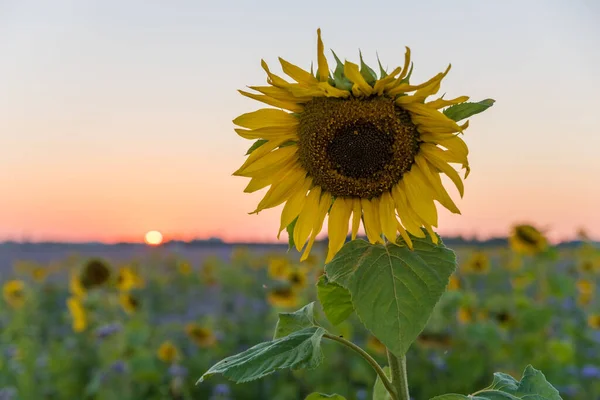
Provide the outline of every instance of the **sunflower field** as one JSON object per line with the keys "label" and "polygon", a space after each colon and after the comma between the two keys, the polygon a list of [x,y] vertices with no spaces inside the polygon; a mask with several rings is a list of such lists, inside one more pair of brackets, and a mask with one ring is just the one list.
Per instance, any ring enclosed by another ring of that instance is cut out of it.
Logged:
{"label": "sunflower field", "polygon": [[[374,372],[364,360],[331,340],[320,346],[325,356],[318,369],[281,370],[260,380],[235,385],[221,376],[207,377],[201,384],[196,381],[217,361],[273,337],[279,315],[288,315],[308,303],[330,333],[362,346],[374,359],[385,362],[385,347],[363,328],[355,314],[335,326],[327,322],[317,301],[317,283],[322,277],[326,247],[317,242],[311,255],[300,264],[298,254],[283,247],[257,248],[251,246],[217,250],[204,248],[188,259],[168,245],[128,262],[79,255],[44,263],[22,260],[2,275],[3,298],[0,304],[0,399],[131,399],[282,399],[303,399],[315,390],[326,393],[344,393],[347,399],[382,398],[373,393]],[[459,265],[428,323],[406,355],[412,398],[429,399],[444,392],[471,393],[473,388],[489,386],[494,371],[501,370],[517,378],[529,363],[541,370],[565,399],[600,399],[600,303],[595,292],[600,272],[600,251],[589,241],[570,247],[547,247],[533,255],[523,251],[531,241],[527,235],[515,235],[510,246],[455,246]]]}

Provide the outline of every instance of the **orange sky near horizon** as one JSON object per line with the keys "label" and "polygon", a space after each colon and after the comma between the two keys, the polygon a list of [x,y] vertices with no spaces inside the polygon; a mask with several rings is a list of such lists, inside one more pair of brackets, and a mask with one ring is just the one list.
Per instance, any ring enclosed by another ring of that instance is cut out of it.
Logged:
{"label": "orange sky near horizon", "polygon": [[[0,130],[0,240],[143,242],[146,231],[159,230],[167,240],[219,237],[227,241],[276,241],[280,207],[249,216],[263,193],[243,194],[248,179],[230,176],[242,163],[250,142],[236,136],[231,119],[262,106],[239,95],[236,90],[266,81],[259,61],[263,57],[278,74],[277,55],[307,68],[316,57],[316,28],[321,26],[326,47],[356,62],[360,47],[367,61],[376,65],[375,50],[389,67],[402,63],[404,44],[411,46],[415,63],[414,82],[426,80],[452,63],[452,70],[441,86],[450,98],[469,93],[474,101],[492,96],[498,102],[486,113],[473,117],[464,137],[470,149],[471,174],[465,182],[465,199],[450,190],[463,214],[459,216],[440,210],[439,234],[482,238],[506,235],[513,223],[530,222],[545,230],[553,240],[573,239],[580,227],[600,241],[600,157],[600,126],[597,107],[600,82],[596,67],[600,64],[600,6],[594,2],[568,3],[537,1],[480,2],[464,0],[462,6],[443,1],[435,2],[439,12],[431,16],[431,5],[419,4],[389,6],[389,12],[366,21],[361,4],[349,4],[342,14],[334,6],[315,1],[298,9],[284,9],[276,1],[266,0],[255,7],[236,0],[236,6],[214,2],[208,7],[192,2],[178,8],[139,1],[39,5],[35,7],[18,2],[0,6],[0,54],[11,63],[0,63],[0,90]],[[400,26],[394,22],[398,14],[415,16]],[[318,6],[327,19],[308,11]],[[422,20],[430,22],[427,33],[422,33]],[[291,21],[286,16],[292,11],[299,17]]]}

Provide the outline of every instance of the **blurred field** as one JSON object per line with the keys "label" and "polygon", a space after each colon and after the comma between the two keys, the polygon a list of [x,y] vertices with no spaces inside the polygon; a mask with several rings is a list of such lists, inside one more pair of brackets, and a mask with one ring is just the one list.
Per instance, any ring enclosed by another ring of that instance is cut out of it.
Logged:
{"label": "blurred field", "polygon": [[[0,302],[0,399],[96,399],[100,400],[177,399],[302,399],[312,391],[344,394],[349,399],[370,399],[375,374],[363,360],[334,343],[324,343],[325,362],[314,371],[282,371],[256,382],[234,385],[217,376],[196,387],[195,382],[214,362],[272,337],[278,311],[292,311],[316,299],[315,283],[323,268],[318,255],[299,265],[298,256],[282,246],[260,246],[231,248],[222,246],[151,248],[140,246],[87,247],[69,255],[64,250],[48,247],[43,250],[4,245],[0,264],[3,298]],[[505,247],[450,246],[458,253],[460,267],[423,334],[408,353],[410,391],[417,400],[448,392],[464,393],[489,385],[494,371],[505,371],[518,377],[528,363],[543,371],[565,399],[600,399],[600,303],[595,293],[600,269],[598,248],[586,243],[572,248],[553,249],[537,257],[518,256]],[[364,346],[383,362],[382,346],[353,319],[328,329]]]}

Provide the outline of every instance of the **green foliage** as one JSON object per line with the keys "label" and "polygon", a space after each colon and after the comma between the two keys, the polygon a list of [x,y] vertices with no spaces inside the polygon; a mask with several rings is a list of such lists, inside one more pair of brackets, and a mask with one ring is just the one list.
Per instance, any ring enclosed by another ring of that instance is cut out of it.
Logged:
{"label": "green foliage", "polygon": [[436,304],[445,290],[449,278],[456,268],[456,259],[454,253],[445,247],[440,240],[438,244],[434,244],[428,235],[424,238],[412,237],[415,250],[410,250],[400,238],[396,244],[370,244],[362,240],[355,240],[347,243],[326,267],[327,278],[332,281],[348,289],[351,294],[353,304],[357,314],[365,326],[395,355],[402,356],[424,328]]}
{"label": "green foliage", "polygon": [[448,394],[435,397],[430,400],[516,400],[520,399],[527,400],[562,400],[559,393],[546,379],[543,373],[529,365],[526,368],[520,382],[516,380],[511,376],[503,373],[495,373],[493,382],[490,386],[477,392],[473,395],[467,396],[456,394]]}
{"label": "green foliage", "polygon": [[329,395],[321,393],[316,393],[316,392],[309,395],[304,399],[307,400],[316,400],[323,399],[342,400],[346,400],[346,398],[337,394],[333,394]]}
{"label": "green foliage", "polygon": [[294,369],[305,368],[316,368],[321,362],[323,358],[320,346],[321,338],[325,332],[324,328],[311,327],[294,332],[287,336],[268,342],[261,343],[241,353],[224,359],[213,366],[197,382],[202,382],[205,378],[215,374],[221,374],[237,383],[246,382],[262,378],[280,369],[290,368]]}
{"label": "green foliage", "polygon": [[353,313],[354,309],[349,291],[343,287],[333,282],[330,282],[324,274],[320,278],[317,284],[317,288],[318,298],[323,308],[323,310],[327,318],[333,325],[337,325],[344,321]]}
{"label": "green foliage", "polygon": [[288,251],[294,249],[295,245],[293,237],[293,232],[298,218],[297,217],[286,227],[286,231],[288,235]]}
{"label": "green foliage", "polygon": [[293,312],[289,312],[279,313],[279,318],[275,329],[274,340],[289,335],[294,332],[307,328],[315,326],[314,319],[314,302],[312,302],[297,311]]}
{"label": "green foliage", "polygon": [[374,85],[377,80],[377,76],[374,70],[365,63],[362,56],[362,52],[360,52],[360,73],[365,80],[369,85],[374,86]]}
{"label": "green foliage", "polygon": [[[372,400],[391,400],[391,397],[389,393],[386,389],[384,385],[379,376],[378,376],[375,383],[373,391],[373,395]],[[383,370],[388,378],[391,378],[391,373],[390,369],[387,365]]]}
{"label": "green foliage", "polygon": [[486,99],[479,102],[466,102],[454,105],[447,108],[443,112],[447,117],[455,121],[459,121],[469,117],[476,114],[480,113],[486,110],[494,104],[495,100],[491,99]]}

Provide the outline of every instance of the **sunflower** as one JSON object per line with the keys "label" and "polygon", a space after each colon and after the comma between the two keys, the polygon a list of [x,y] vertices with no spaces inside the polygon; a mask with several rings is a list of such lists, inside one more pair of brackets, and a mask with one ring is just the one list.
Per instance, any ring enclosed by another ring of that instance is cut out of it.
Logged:
{"label": "sunflower", "polygon": [[489,272],[490,266],[490,262],[488,257],[485,253],[481,252],[474,252],[468,261],[464,266],[463,270],[467,273],[478,274],[485,274]]}
{"label": "sunflower", "polygon": [[110,278],[111,272],[110,268],[106,262],[102,260],[98,259],[90,259],[85,264],[82,272],[80,277],[80,281],[83,287],[87,290],[96,287],[101,286],[107,282]]}
{"label": "sunflower", "polygon": [[289,259],[285,257],[276,256],[269,259],[268,268],[268,273],[271,278],[278,279],[285,279],[289,274],[291,270],[291,267]]}
{"label": "sunflower", "polygon": [[471,307],[465,306],[460,306],[457,312],[457,319],[459,323],[463,324],[467,324],[473,321],[474,319],[474,311]]}
{"label": "sunflower", "polygon": [[44,282],[49,273],[50,272],[48,268],[37,266],[32,269],[31,273],[32,277],[35,281],[39,283]]}
{"label": "sunflower", "polygon": [[288,308],[295,307],[298,302],[298,298],[296,292],[290,287],[278,287],[269,291],[267,298],[268,302],[272,305],[277,307]]}
{"label": "sunflower", "polygon": [[308,274],[308,270],[305,268],[295,268],[290,270],[286,278],[294,290],[298,290],[302,289],[307,286]]}
{"label": "sunflower", "polygon": [[451,275],[453,276],[450,276],[448,285],[447,286],[447,290],[450,291],[456,291],[460,290],[461,286],[460,279],[455,275]]}
{"label": "sunflower", "polygon": [[71,274],[69,282],[69,288],[71,293],[75,296],[80,297],[84,297],[86,293],[86,290],[81,282],[80,277],[76,274]]}
{"label": "sunflower", "polygon": [[116,285],[119,290],[125,292],[129,291],[136,288],[144,288],[145,283],[142,277],[138,275],[136,271],[129,267],[123,267],[118,270]]}
{"label": "sunflower", "polygon": [[128,314],[132,314],[136,312],[140,307],[140,303],[138,299],[129,293],[124,292],[119,295],[119,302],[124,311]]}
{"label": "sunflower", "polygon": [[600,329],[600,314],[592,314],[588,316],[587,322],[589,327],[593,329],[598,330]]}
{"label": "sunflower", "polygon": [[178,349],[171,341],[167,340],[161,344],[157,352],[157,357],[162,361],[166,363],[172,363],[178,359],[180,354]]}
{"label": "sunflower", "polygon": [[547,240],[541,232],[531,225],[516,225],[513,229],[509,239],[511,247],[517,253],[533,255],[543,252],[547,247]]}
{"label": "sunflower", "polygon": [[[379,76],[361,60],[361,66],[348,61],[342,63],[334,53],[337,64],[335,71],[330,72],[319,30],[318,31],[316,76],[280,58],[283,71],[296,82],[290,82],[272,73],[264,60],[262,66],[267,75],[268,86],[251,86],[256,93],[239,91],[243,95],[277,108],[265,108],[239,116],[233,122],[241,128],[235,129],[242,138],[256,141],[250,150],[248,158],[234,175],[252,178],[244,192],[252,192],[271,186],[253,213],[283,204],[279,234],[287,227],[298,251],[305,247],[301,260],[306,260],[328,214],[329,245],[326,262],[330,261],[345,242],[351,218],[351,237],[355,239],[362,220],[367,237],[371,243],[383,242],[382,235],[394,243],[398,232],[411,248],[412,242],[406,231],[417,237],[426,237],[421,227],[432,233],[439,223],[434,199],[454,213],[460,212],[442,184],[441,174],[447,174],[463,196],[463,181],[451,164],[460,164],[469,173],[468,148],[459,135],[468,127],[468,122],[459,125],[440,109],[465,102],[469,97],[463,96],[451,100],[439,99],[426,101],[427,97],[437,93],[450,67],[422,84],[412,85],[409,81],[412,71],[410,48],[406,50],[404,65],[388,73],[382,68]],[[494,102],[488,99],[486,108]]]}
{"label": "sunflower", "polygon": [[178,272],[183,276],[187,276],[191,275],[192,271],[192,267],[190,263],[185,261],[183,262],[179,262],[177,266]]}
{"label": "sunflower", "polygon": [[26,298],[25,295],[25,285],[23,281],[17,280],[11,280],[6,282],[3,286],[3,296],[5,301],[13,308],[17,309],[22,307],[25,303]]}
{"label": "sunflower", "polygon": [[84,331],[87,327],[87,317],[85,309],[82,303],[80,297],[72,296],[67,299],[67,303],[68,309],[72,319],[72,327],[73,331],[78,333]]}
{"label": "sunflower", "polygon": [[585,279],[581,279],[576,282],[576,287],[579,293],[583,295],[592,295],[595,291],[595,284],[593,281]]}
{"label": "sunflower", "polygon": [[209,328],[203,327],[194,323],[190,323],[185,326],[185,331],[187,335],[198,347],[203,348],[208,348],[213,347],[216,343],[216,338],[213,332]]}

